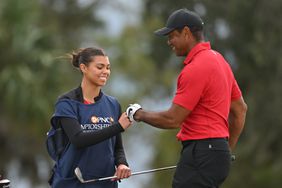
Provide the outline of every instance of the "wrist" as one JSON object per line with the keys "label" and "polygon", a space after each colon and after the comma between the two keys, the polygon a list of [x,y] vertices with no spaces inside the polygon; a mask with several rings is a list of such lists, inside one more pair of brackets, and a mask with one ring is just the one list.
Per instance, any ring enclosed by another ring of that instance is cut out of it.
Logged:
{"label": "wrist", "polygon": [[136,121],[136,119],[135,119],[137,111],[141,111],[139,110],[142,109],[141,105],[140,105],[136,103],[134,104],[130,104],[128,108],[126,109],[126,113],[128,117],[131,122]]}
{"label": "wrist", "polygon": [[137,111],[136,112],[134,115],[134,120],[138,122],[139,122],[143,119],[141,119],[143,110],[141,109],[140,109]]}
{"label": "wrist", "polygon": [[123,132],[125,131],[125,126],[124,128],[120,122],[118,122],[117,125],[118,126],[120,131]]}

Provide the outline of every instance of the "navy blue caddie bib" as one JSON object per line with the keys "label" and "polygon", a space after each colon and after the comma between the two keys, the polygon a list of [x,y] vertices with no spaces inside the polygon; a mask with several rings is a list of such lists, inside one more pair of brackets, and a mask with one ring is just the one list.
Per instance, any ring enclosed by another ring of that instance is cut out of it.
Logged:
{"label": "navy blue caddie bib", "polygon": [[[61,157],[57,162],[56,166],[54,179],[52,187],[58,187],[62,188],[65,187],[72,188],[77,187],[106,188],[117,188],[117,182],[106,181],[87,184],[81,184],[74,175],[74,168],[79,167],[85,180],[90,179],[111,176],[115,174],[115,164],[114,151],[116,138],[115,136],[104,141],[94,145],[80,149],[75,148],[72,144],[68,145]],[[119,122],[118,121],[120,113],[120,106],[116,99],[110,96],[102,95],[102,98],[93,104],[86,104],[70,99],[61,99],[56,103],[55,112],[51,120],[51,123],[55,123],[57,118],[64,117],[73,118],[78,120],[83,131],[88,131],[90,132],[99,130],[111,126],[116,126],[112,124]]]}

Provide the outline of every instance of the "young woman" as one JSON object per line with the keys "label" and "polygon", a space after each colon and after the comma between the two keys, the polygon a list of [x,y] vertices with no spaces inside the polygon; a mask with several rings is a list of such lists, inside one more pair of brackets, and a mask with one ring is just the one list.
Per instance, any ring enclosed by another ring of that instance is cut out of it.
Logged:
{"label": "young woman", "polygon": [[91,179],[116,175],[118,179],[127,178],[132,174],[128,166],[125,155],[122,142],[121,133],[131,125],[131,123],[125,113],[121,113],[121,109],[120,105],[116,99],[103,93],[101,89],[106,83],[110,75],[110,63],[108,58],[102,49],[94,48],[86,48],[71,54],[73,66],[79,69],[82,73],[82,81],[79,87],[68,92],[59,97],[55,107],[55,112],[51,120],[52,127],[62,127],[68,141],[67,145],[56,164],[51,182],[53,188],[75,188],[79,187],[88,188],[117,188],[117,181],[105,181],[95,182],[87,184],[81,184],[76,177],[74,173],[74,168],[79,167],[82,173],[84,179]]}

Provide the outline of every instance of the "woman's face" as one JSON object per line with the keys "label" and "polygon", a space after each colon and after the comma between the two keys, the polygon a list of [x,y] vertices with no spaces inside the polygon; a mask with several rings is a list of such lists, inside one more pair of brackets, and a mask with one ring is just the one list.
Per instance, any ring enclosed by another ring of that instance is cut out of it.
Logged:
{"label": "woman's face", "polygon": [[81,69],[85,78],[91,83],[97,86],[104,86],[106,83],[110,75],[110,64],[109,60],[107,56],[95,56],[92,60],[87,66],[83,64],[81,65],[84,65],[84,68],[81,67]]}

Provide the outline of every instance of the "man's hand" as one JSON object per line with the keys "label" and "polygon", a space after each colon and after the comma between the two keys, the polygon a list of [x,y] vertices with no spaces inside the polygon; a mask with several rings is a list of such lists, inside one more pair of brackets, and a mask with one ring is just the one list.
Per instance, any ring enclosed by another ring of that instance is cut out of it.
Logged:
{"label": "man's hand", "polygon": [[126,110],[126,113],[128,117],[131,122],[134,121],[134,115],[136,112],[137,111],[140,109],[142,109],[142,108],[139,104],[135,103],[136,104],[130,104]]}

